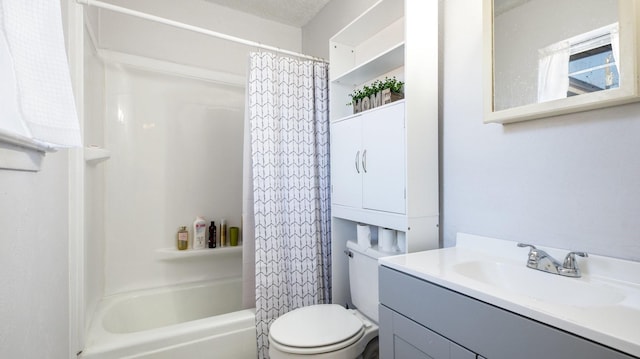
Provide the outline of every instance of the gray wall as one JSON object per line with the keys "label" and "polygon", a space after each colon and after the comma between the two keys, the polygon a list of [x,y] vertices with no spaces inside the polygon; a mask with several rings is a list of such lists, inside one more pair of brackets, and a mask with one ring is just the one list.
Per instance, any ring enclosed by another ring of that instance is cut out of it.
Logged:
{"label": "gray wall", "polygon": [[640,155],[640,140],[640,103],[503,126],[482,124],[482,70],[481,57],[482,35],[481,1],[446,0],[444,11],[444,59],[441,72],[443,77],[442,132],[442,177],[443,189],[441,195],[444,245],[453,245],[457,231],[577,250],[617,257],[640,260],[640,220]]}
{"label": "gray wall", "polygon": [[[441,108],[441,235],[445,246],[454,246],[456,233],[461,232],[570,249],[640,261],[640,184],[640,140],[640,103],[509,125],[482,124],[482,2],[474,0],[444,0],[442,20]],[[320,56],[328,56],[328,39],[344,25],[366,8],[354,9],[349,1],[335,0],[326,6],[316,19],[303,28],[303,51]]]}

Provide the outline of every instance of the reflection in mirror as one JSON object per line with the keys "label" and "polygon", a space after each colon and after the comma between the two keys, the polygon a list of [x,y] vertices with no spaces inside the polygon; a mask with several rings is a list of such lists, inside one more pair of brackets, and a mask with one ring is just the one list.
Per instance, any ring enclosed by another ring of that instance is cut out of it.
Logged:
{"label": "reflection in mirror", "polygon": [[493,23],[494,27],[494,110],[496,111],[537,103],[618,87],[620,77],[618,73],[618,0],[494,0]]}

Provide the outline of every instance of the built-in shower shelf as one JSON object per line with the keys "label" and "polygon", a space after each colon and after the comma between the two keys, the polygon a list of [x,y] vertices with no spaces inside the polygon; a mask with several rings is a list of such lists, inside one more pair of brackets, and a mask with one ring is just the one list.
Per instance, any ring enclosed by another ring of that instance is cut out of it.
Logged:
{"label": "built-in shower shelf", "polygon": [[195,250],[191,249],[183,250],[178,250],[175,248],[158,248],[156,251],[160,260],[175,260],[198,257],[207,257],[222,256],[238,254],[242,253],[242,245],[240,244],[237,246],[232,246],[213,248]]}
{"label": "built-in shower shelf", "polygon": [[89,146],[84,148],[84,156],[85,162],[90,163],[97,163],[101,162],[110,158],[111,154],[109,150],[100,147],[94,146]]}

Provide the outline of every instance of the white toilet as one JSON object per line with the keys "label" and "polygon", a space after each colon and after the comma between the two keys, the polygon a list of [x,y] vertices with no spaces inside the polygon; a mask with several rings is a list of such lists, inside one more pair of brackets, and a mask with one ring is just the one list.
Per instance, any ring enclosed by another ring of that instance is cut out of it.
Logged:
{"label": "white toilet", "polygon": [[283,315],[273,322],[269,331],[269,354],[271,359],[293,358],[318,359],[327,359],[331,358],[352,359],[358,358],[367,359],[378,358],[378,272],[377,261],[383,254],[372,248],[362,248],[354,242],[348,241],[350,290],[353,304],[358,310],[348,309],[336,304],[326,304],[314,305],[297,309]]}

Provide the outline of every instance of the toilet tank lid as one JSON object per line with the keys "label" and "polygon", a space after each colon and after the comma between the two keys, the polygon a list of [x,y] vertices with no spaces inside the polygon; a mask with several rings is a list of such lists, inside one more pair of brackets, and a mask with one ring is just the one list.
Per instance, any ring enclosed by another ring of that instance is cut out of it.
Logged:
{"label": "toilet tank lid", "polygon": [[[369,257],[375,259],[392,255],[395,254],[387,252],[382,252],[377,249],[377,246],[370,247],[368,248],[362,247],[355,242],[347,240],[347,248],[354,251],[358,253]],[[401,253],[396,253],[399,254]]]}
{"label": "toilet tank lid", "polygon": [[273,322],[269,330],[269,335],[276,341],[281,344],[292,347],[305,348],[322,347],[342,342],[352,337],[360,332],[363,327],[363,322],[350,311],[339,305],[333,304],[319,304],[296,309],[281,316]]}

